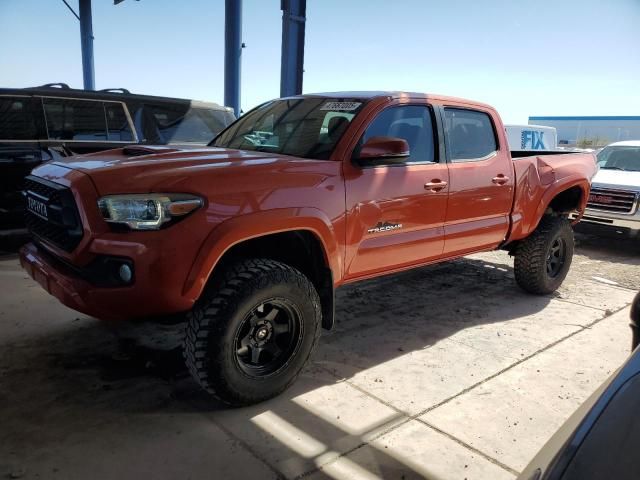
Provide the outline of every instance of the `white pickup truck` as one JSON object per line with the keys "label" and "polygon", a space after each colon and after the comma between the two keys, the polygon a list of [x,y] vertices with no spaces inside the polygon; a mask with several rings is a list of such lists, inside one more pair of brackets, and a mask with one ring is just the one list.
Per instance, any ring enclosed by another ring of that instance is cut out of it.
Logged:
{"label": "white pickup truck", "polygon": [[592,181],[592,186],[586,210],[581,222],[591,224],[597,224],[611,227],[621,232],[636,236],[640,235],[640,141],[625,141],[610,144],[597,154],[598,172]]}

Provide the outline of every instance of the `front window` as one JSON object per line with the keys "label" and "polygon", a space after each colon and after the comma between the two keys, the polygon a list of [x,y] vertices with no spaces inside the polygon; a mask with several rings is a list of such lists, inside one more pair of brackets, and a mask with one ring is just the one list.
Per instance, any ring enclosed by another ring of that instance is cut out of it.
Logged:
{"label": "front window", "polygon": [[328,159],[351,121],[364,105],[361,99],[315,98],[311,97],[270,101],[258,107],[242,117],[213,141],[212,146],[275,153],[315,159]]}
{"label": "front window", "polygon": [[406,159],[406,163],[430,163],[436,161],[435,152],[433,121],[430,107],[412,105],[390,107],[382,111],[370,124],[360,140],[359,147],[373,137],[381,136],[399,138],[406,140],[409,146],[410,157]]}
{"label": "front window", "polygon": [[604,148],[597,156],[597,164],[602,169],[628,171],[640,171],[640,146],[610,146]]}

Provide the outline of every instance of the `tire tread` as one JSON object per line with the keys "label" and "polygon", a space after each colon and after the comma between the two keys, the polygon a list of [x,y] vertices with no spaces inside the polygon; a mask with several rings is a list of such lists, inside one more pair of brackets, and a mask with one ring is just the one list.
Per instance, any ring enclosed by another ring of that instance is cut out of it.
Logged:
{"label": "tire tread", "polygon": [[560,281],[555,287],[551,289],[545,278],[546,274],[546,254],[550,241],[559,233],[564,234],[566,242],[572,242],[567,247],[572,253],[565,261],[568,265],[566,271],[570,265],[573,249],[573,234],[570,222],[566,217],[555,217],[547,215],[543,217],[538,226],[530,236],[523,240],[515,251],[514,272],[518,285],[527,292],[539,295],[544,295],[553,292],[565,278],[566,272],[559,277]]}
{"label": "tire tread", "polygon": [[[205,289],[201,298],[187,316],[187,322],[184,349],[184,359],[190,374],[202,388],[221,402],[230,406],[246,405],[261,400],[248,398],[239,392],[234,391],[224,379],[215,374],[220,371],[220,358],[211,355],[211,338],[222,338],[227,326],[226,317],[238,308],[238,300],[273,283],[295,282],[298,287],[304,291],[312,302],[316,314],[315,331],[309,332],[313,337],[313,342],[302,364],[306,363],[316,346],[320,336],[321,322],[320,299],[311,282],[300,272],[291,266],[271,259],[256,258],[241,261],[229,267],[225,273],[218,287]],[[284,386],[280,391],[285,390],[300,374],[301,368]]]}

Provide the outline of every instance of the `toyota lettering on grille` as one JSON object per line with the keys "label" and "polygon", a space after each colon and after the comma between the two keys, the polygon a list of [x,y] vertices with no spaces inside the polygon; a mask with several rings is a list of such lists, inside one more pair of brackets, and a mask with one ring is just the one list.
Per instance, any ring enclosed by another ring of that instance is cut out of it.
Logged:
{"label": "toyota lettering on grille", "polygon": [[27,197],[27,207],[29,211],[40,217],[44,219],[48,219],[47,207],[45,203],[32,197]]}
{"label": "toyota lettering on grille", "polygon": [[594,203],[607,204],[612,204],[613,202],[613,198],[609,196],[593,194],[592,193],[589,197],[589,201]]}

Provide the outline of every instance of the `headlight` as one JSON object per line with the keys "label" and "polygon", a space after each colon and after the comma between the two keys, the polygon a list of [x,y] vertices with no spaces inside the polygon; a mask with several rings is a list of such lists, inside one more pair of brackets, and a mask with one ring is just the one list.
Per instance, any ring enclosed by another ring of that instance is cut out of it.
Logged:
{"label": "headlight", "polygon": [[102,197],[97,203],[106,222],[128,225],[131,229],[140,230],[156,230],[166,223],[187,215],[203,205],[202,199],[193,195],[181,194],[133,194],[129,195],[114,195]]}

